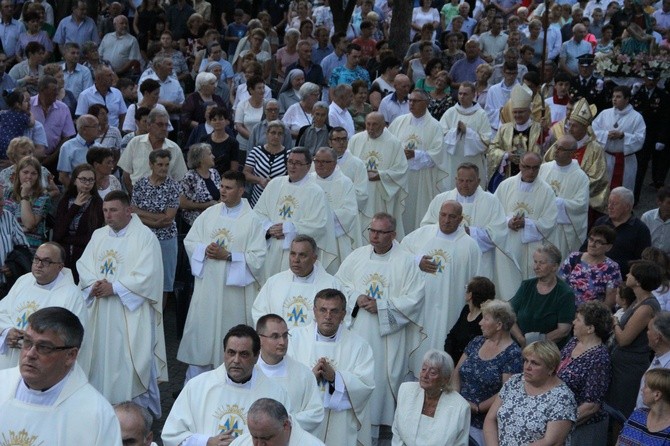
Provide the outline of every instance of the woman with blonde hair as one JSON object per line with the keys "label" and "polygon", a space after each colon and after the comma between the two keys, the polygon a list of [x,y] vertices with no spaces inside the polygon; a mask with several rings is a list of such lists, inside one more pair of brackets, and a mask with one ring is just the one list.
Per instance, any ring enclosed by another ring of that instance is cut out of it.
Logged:
{"label": "woman with blonde hair", "polygon": [[641,390],[643,403],[649,408],[636,409],[627,420],[619,436],[617,445],[640,446],[667,444],[670,439],[670,369],[656,368],[646,372],[644,379],[644,384]]}

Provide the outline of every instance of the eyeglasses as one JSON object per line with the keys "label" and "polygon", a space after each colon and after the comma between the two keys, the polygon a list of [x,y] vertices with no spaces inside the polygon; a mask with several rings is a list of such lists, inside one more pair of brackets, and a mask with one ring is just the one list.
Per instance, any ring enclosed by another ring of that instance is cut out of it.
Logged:
{"label": "eyeglasses", "polygon": [[322,165],[323,164],[330,164],[335,162],[336,161],[328,160],[319,160],[315,159],[312,161],[316,164]]}
{"label": "eyeglasses", "polygon": [[274,341],[278,341],[280,338],[284,340],[288,340],[291,336],[290,332],[286,332],[281,334],[275,333],[269,336],[267,335],[259,334],[260,337],[262,337],[270,339]]}
{"label": "eyeglasses", "polygon": [[153,124],[159,127],[163,127],[167,128],[169,124],[170,123],[164,122],[154,122]]}
{"label": "eyeglasses", "polygon": [[369,228],[367,229],[370,234],[383,234],[381,235],[389,234],[395,232],[394,230],[386,230],[388,231],[373,229],[374,228]]}
{"label": "eyeglasses", "polygon": [[596,239],[592,237],[588,237],[588,242],[592,244],[597,247],[597,246],[601,246],[609,244],[608,243],[607,241],[599,240],[601,239]]}
{"label": "eyeglasses", "polygon": [[36,256],[34,256],[32,263],[36,265],[40,265],[40,264],[45,267],[49,267],[53,264],[61,264],[64,262],[56,262],[49,259],[43,259]]}
{"label": "eyeglasses", "polygon": [[77,177],[76,179],[85,184],[91,184],[95,183],[95,178],[89,178],[81,177]]}
{"label": "eyeglasses", "polygon": [[57,351],[68,350],[68,349],[77,348],[76,346],[52,346],[47,344],[39,343],[35,343],[31,340],[25,338],[18,341],[18,345],[22,350],[27,351],[34,347],[37,353],[44,356],[50,355]]}
{"label": "eyeglasses", "polygon": [[290,160],[286,163],[290,166],[304,166],[309,164],[310,163],[296,161]]}

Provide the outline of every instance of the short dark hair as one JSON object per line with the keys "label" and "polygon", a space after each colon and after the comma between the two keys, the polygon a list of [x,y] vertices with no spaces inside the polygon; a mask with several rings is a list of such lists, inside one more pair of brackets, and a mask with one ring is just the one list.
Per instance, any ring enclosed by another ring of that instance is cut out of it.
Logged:
{"label": "short dark hair", "polygon": [[119,201],[125,206],[130,206],[130,199],[127,193],[121,190],[116,190],[108,193],[104,198],[103,202]]}
{"label": "short dark hair", "polygon": [[313,303],[315,307],[318,299],[327,300],[339,299],[342,304],[342,308],[346,311],[347,306],[347,302],[346,298],[343,293],[339,290],[331,288],[325,288],[316,293]]}
{"label": "short dark hair", "polygon": [[666,198],[670,197],[670,187],[668,186],[663,186],[657,190],[657,199],[659,202],[663,202]]}
{"label": "short dark hair", "polygon": [[602,236],[608,244],[613,244],[616,238],[616,233],[614,229],[609,226],[605,225],[599,225],[594,227],[590,230],[588,235],[591,236],[597,235],[598,236]]}
{"label": "short dark hair", "polygon": [[32,330],[41,334],[47,331],[54,331],[66,346],[80,348],[82,342],[84,333],[84,329],[78,317],[70,311],[61,307],[47,307],[36,311],[28,317],[28,322]]}
{"label": "short dark hair", "polygon": [[45,51],[45,47],[41,43],[32,41],[28,43],[27,44],[24,51],[27,57],[40,52]]}
{"label": "short dark hair", "polygon": [[[362,88],[368,89],[368,85],[366,81],[361,79],[356,79],[358,80],[353,81],[351,85],[353,94],[357,94]],[[348,136],[352,136],[354,135],[350,135]]]}
{"label": "short dark hair", "polygon": [[308,163],[312,163],[312,154],[308,148],[300,146],[296,146],[298,147],[294,147],[291,151],[290,154],[302,154],[304,157],[306,162]]}
{"label": "short dark hair", "polygon": [[158,150],[152,150],[149,155],[149,161],[152,165],[153,164],[160,158],[168,158],[170,161],[172,158],[172,156],[169,150],[165,149],[160,149]]}
{"label": "short dark hair", "polygon": [[624,85],[616,85],[612,90],[613,94],[614,93],[618,92],[622,94],[625,99],[629,99],[631,95],[631,89],[628,87]]}
{"label": "short dark hair", "polygon": [[208,117],[207,115],[208,119],[211,119],[215,117],[221,117],[229,121],[230,121],[230,114],[227,109],[227,108],[221,106],[217,106],[209,110]]}
{"label": "short dark hair", "polygon": [[349,43],[346,49],[346,54],[350,54],[353,50],[360,51],[361,51],[361,49],[360,45],[353,43]]}
{"label": "short dark hair", "polygon": [[87,113],[96,117],[97,117],[101,110],[103,110],[109,113],[109,111],[107,107],[103,104],[96,103],[89,106]]}
{"label": "short dark hair", "polygon": [[491,280],[482,276],[474,276],[469,282],[466,287],[466,291],[471,293],[473,303],[475,307],[480,308],[482,303],[495,298],[496,291],[495,286]]}
{"label": "short dark hair", "polygon": [[157,80],[153,79],[145,79],[140,85],[140,93],[144,94],[152,92],[160,89],[160,84]]}
{"label": "short dark hair", "polygon": [[53,241],[48,241],[39,246],[48,246],[52,247],[58,251],[59,255],[59,260],[60,262],[64,262],[66,258],[66,252],[62,245],[57,242]]}
{"label": "short dark hair", "polygon": [[425,72],[428,76],[429,75],[435,67],[439,65],[443,67],[444,69],[444,65],[441,59],[437,58],[432,58],[434,59],[429,60],[427,64],[426,65]]}
{"label": "short dark hair", "polygon": [[305,242],[309,244],[314,254],[318,254],[318,248],[317,243],[314,238],[308,235],[304,234],[298,234],[292,241],[291,243],[301,243]]}
{"label": "short dark hair", "polygon": [[636,260],[629,262],[629,271],[637,281],[642,289],[648,292],[656,290],[662,283],[662,272],[660,267],[655,263],[648,260]]}
{"label": "short dark hair", "polygon": [[[457,172],[462,169],[467,169],[475,171],[478,177],[479,175],[479,168],[476,164],[468,162],[465,162],[460,164],[457,168]],[[460,85],[463,86],[463,83]]]}
{"label": "short dark hair", "polygon": [[270,398],[259,398],[250,407],[247,414],[247,419],[251,418],[256,419],[257,416],[262,414],[267,416],[279,424],[283,424],[289,417],[287,410],[282,403]]}
{"label": "short dark hair", "polygon": [[38,86],[38,92],[41,92],[47,89],[50,85],[54,84],[57,85],[58,83],[57,79],[53,76],[49,75],[44,75],[39,79]]}
{"label": "short dark hair", "polygon": [[256,332],[259,333],[264,332],[269,321],[281,322],[286,323],[286,322],[282,317],[278,315],[273,313],[269,313],[259,318],[256,324]]}
{"label": "short dark hair", "polygon": [[227,346],[228,339],[232,337],[245,338],[250,338],[252,341],[252,349],[254,356],[258,356],[260,349],[260,338],[256,331],[252,327],[243,324],[239,324],[231,328],[226,334],[223,341],[224,350]]}
{"label": "short dark hair", "polygon": [[554,77],[554,81],[555,83],[562,82],[566,82],[570,83],[571,79],[570,75],[563,71],[559,71]]}
{"label": "short dark hair", "polygon": [[344,32],[335,32],[331,37],[330,41],[333,47],[336,47],[342,38],[346,38],[346,33]]}
{"label": "short dark hair", "polygon": [[144,116],[148,117],[148,116],[151,111],[151,109],[147,107],[138,107],[135,111],[135,121],[139,122]]}
{"label": "short dark hair", "polygon": [[135,85],[135,83],[132,79],[122,77],[118,79],[116,86],[117,89],[122,90],[128,87]]}
{"label": "short dark hair", "polygon": [[221,175],[221,179],[231,180],[235,181],[238,187],[244,188],[246,185],[246,181],[244,173],[238,171],[230,170],[225,172]]}
{"label": "short dark hair", "polygon": [[90,147],[86,154],[86,160],[88,164],[93,165],[96,163],[102,163],[106,159],[110,157],[114,158],[114,154],[111,149],[104,147]]}
{"label": "short dark hair", "polygon": [[582,315],[585,325],[594,327],[595,333],[604,343],[609,337],[613,328],[612,315],[611,310],[602,302],[595,300],[581,304],[576,310],[576,313]]}

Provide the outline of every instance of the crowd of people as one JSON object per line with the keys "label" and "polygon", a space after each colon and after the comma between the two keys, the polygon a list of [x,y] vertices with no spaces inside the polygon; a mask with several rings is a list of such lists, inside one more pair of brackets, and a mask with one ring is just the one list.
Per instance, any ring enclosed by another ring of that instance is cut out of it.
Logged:
{"label": "crowd of people", "polygon": [[[612,52],[667,57],[670,52],[670,0],[577,1],[417,0],[412,12],[408,51],[400,55],[389,47],[394,6],[390,0],[357,0],[349,25],[336,33],[328,0],[280,0],[212,2],[207,0],[29,1],[0,0],[0,438],[13,444],[153,444],[152,421],[164,418],[163,445],[345,445],[471,445],[569,444],[578,446],[670,444],[670,187],[666,185],[670,156],[668,74],[648,65],[642,79],[610,79],[595,67]],[[165,415],[158,383],[168,381],[164,311],[171,299],[177,304],[178,361],[188,365],[182,389]],[[636,217],[633,208],[652,187],[659,206]],[[644,183],[651,162],[651,186]]]}

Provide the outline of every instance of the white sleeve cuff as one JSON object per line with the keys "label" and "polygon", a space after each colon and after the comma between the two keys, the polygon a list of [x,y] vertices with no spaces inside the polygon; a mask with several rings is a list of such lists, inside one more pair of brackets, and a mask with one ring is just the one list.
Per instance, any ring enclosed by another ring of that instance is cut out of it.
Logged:
{"label": "white sleeve cuff", "polygon": [[522,243],[528,243],[541,241],[543,238],[542,234],[538,232],[535,221],[527,217],[524,220],[524,227],[522,233]]}
{"label": "white sleeve cuff", "polygon": [[125,287],[118,282],[112,282],[114,293],[118,295],[123,305],[127,307],[131,311],[135,311],[141,306],[145,299],[133,293]]}

